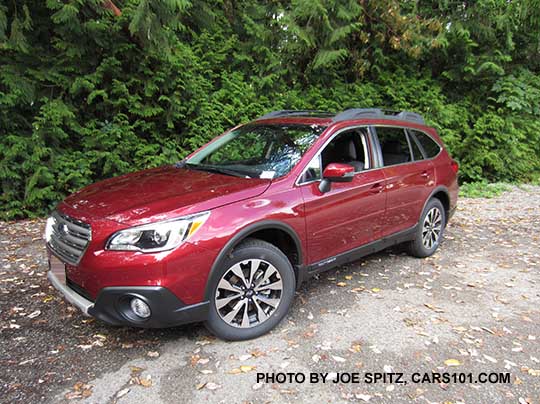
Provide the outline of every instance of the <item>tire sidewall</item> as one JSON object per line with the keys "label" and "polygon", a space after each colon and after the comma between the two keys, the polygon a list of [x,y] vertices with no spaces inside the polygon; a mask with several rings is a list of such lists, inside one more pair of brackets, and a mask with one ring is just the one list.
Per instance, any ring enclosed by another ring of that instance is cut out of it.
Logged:
{"label": "tire sidewall", "polygon": [[[295,287],[295,277],[293,269],[289,261],[285,255],[278,250],[276,252],[272,249],[259,246],[248,246],[233,251],[220,263],[212,277],[211,284],[208,297],[210,302],[208,317],[206,324],[210,331],[219,337],[226,340],[245,340],[255,338],[266,333],[276,326],[283,318],[287,313],[294,297]],[[226,323],[219,314],[215,305],[215,296],[217,285],[222,277],[231,267],[237,263],[248,259],[262,259],[272,264],[278,271],[281,277],[283,285],[282,295],[280,303],[277,309],[272,313],[271,317],[259,325],[248,329],[234,327]]]}

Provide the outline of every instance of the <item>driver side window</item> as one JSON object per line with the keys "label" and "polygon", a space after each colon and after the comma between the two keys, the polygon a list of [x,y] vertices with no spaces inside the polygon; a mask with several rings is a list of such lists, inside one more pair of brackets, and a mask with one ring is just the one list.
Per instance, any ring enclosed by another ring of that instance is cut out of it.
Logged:
{"label": "driver side window", "polygon": [[313,158],[302,178],[301,183],[314,181],[322,179],[322,173],[328,164],[333,163],[341,163],[353,166],[356,173],[370,168],[370,161],[367,143],[367,128],[357,128],[340,133],[317,155]]}

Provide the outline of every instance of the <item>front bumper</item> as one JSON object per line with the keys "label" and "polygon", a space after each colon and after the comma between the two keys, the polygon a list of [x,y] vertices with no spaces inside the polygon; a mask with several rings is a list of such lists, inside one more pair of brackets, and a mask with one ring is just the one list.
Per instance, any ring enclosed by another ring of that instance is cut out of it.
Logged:
{"label": "front bumper", "polygon": [[[159,286],[132,286],[110,287],[103,288],[99,293],[95,302],[90,301],[70,287],[51,270],[48,274],[48,278],[53,286],[64,295],[65,299],[81,310],[85,315],[94,317],[112,325],[125,325],[146,328],[160,328],[169,327],[206,320],[208,314],[209,302],[203,302],[191,305],[186,305],[182,302],[167,288]],[[130,309],[130,300],[135,297],[144,300],[149,306],[152,313],[150,317],[146,319],[138,318]]]}

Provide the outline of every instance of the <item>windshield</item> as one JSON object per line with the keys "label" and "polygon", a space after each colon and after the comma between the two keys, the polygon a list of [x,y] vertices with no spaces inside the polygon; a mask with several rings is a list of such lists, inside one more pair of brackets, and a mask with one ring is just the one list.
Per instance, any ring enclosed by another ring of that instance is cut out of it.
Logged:
{"label": "windshield", "polygon": [[299,125],[295,124],[263,125],[252,124],[244,126],[232,131],[206,147],[190,158],[186,163],[189,168],[218,172],[229,175],[236,175],[245,177],[273,179],[287,174],[298,162],[306,151],[315,141],[326,127],[318,125]]}

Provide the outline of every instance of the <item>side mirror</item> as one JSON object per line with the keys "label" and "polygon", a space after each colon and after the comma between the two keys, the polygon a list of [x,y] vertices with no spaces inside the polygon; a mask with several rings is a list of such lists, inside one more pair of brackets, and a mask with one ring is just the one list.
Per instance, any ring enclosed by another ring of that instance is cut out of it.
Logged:
{"label": "side mirror", "polygon": [[323,179],[319,185],[319,189],[323,194],[329,191],[331,187],[331,182],[351,182],[354,177],[354,167],[350,165],[346,164],[338,163],[331,163],[323,170]]}

